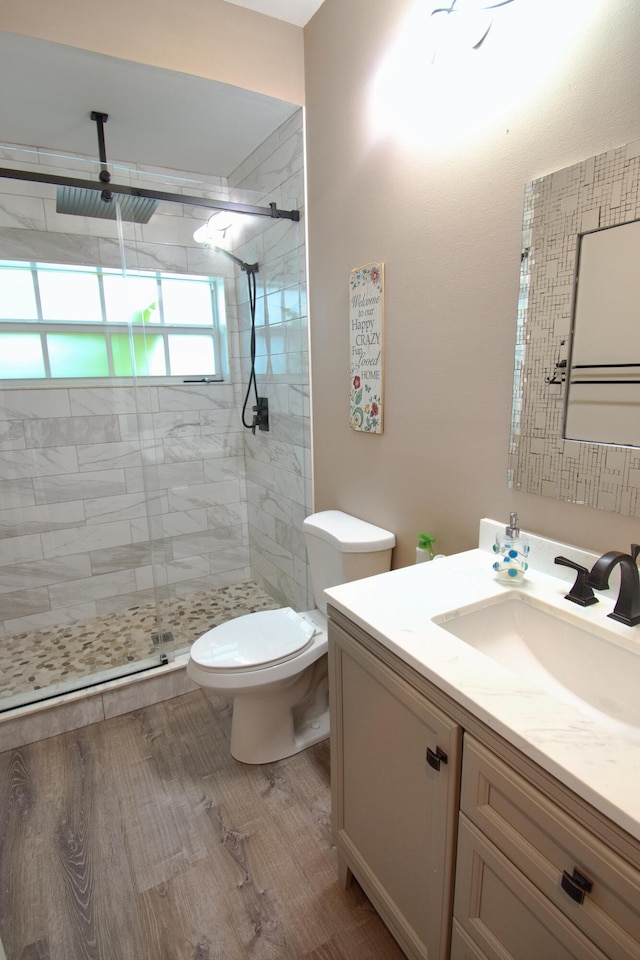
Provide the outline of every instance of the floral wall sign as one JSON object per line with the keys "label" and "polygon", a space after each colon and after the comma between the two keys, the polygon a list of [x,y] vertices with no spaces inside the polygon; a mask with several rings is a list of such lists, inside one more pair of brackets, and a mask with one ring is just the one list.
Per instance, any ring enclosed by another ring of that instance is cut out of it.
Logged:
{"label": "floral wall sign", "polygon": [[350,304],[350,425],[353,430],[379,434],[383,433],[383,323],[384,317],[383,304],[384,284],[382,263],[371,263],[351,271],[349,284]]}

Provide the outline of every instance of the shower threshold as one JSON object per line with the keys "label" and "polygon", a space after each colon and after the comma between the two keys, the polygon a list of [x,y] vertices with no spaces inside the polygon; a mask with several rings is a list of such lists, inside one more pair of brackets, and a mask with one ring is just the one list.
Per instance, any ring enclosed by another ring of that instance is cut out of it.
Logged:
{"label": "shower threshold", "polygon": [[230,619],[258,610],[275,608],[280,605],[254,581],[241,582],[166,601],[166,611],[160,611],[168,627],[158,633],[158,609],[155,604],[143,604],[93,619],[0,638],[0,713],[106,683],[111,680],[148,672],[167,664],[178,654],[187,652],[191,644],[207,630]]}

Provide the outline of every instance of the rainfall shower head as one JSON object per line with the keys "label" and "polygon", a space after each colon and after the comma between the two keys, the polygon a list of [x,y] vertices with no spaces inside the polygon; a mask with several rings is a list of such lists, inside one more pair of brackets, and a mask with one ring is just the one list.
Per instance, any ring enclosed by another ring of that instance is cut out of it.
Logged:
{"label": "rainfall shower head", "polygon": [[104,191],[64,186],[57,189],[56,210],[59,213],[113,220],[117,219],[116,200],[120,208],[120,216],[122,220],[137,223],[147,224],[158,206],[158,201],[141,197],[134,197],[123,195],[110,195],[108,200],[103,199]]}
{"label": "rainfall shower head", "polygon": [[59,186],[57,190],[56,203],[56,211],[59,213],[113,220],[117,219],[117,205],[120,209],[120,218],[125,221],[146,224],[156,210],[159,201],[148,197],[118,194],[117,204],[112,193],[108,188],[110,176],[107,166],[106,152],[103,127],[109,115],[92,110],[91,119],[96,121],[101,169],[99,177],[100,184],[93,190],[70,186]]}

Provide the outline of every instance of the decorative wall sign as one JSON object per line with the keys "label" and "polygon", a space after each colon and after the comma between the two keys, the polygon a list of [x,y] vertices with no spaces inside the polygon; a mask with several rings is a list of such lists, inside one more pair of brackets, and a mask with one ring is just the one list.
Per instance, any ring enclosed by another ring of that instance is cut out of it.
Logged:
{"label": "decorative wall sign", "polygon": [[379,434],[383,433],[383,332],[384,312],[383,307],[384,285],[382,263],[371,263],[351,271],[349,284],[350,304],[350,425],[353,430]]}

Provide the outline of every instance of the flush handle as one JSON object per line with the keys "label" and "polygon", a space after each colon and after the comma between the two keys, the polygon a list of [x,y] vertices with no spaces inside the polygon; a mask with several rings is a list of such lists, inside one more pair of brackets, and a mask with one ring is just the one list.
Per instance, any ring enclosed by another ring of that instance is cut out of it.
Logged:
{"label": "flush handle", "polygon": [[593,882],[575,867],[571,876],[566,870],[563,873],[561,883],[562,888],[576,903],[581,904],[584,902],[585,894],[591,893],[593,886]]}
{"label": "flush handle", "polygon": [[439,771],[441,763],[448,763],[448,755],[437,745],[435,752],[429,747],[427,748],[426,757],[427,762],[434,770]]}

